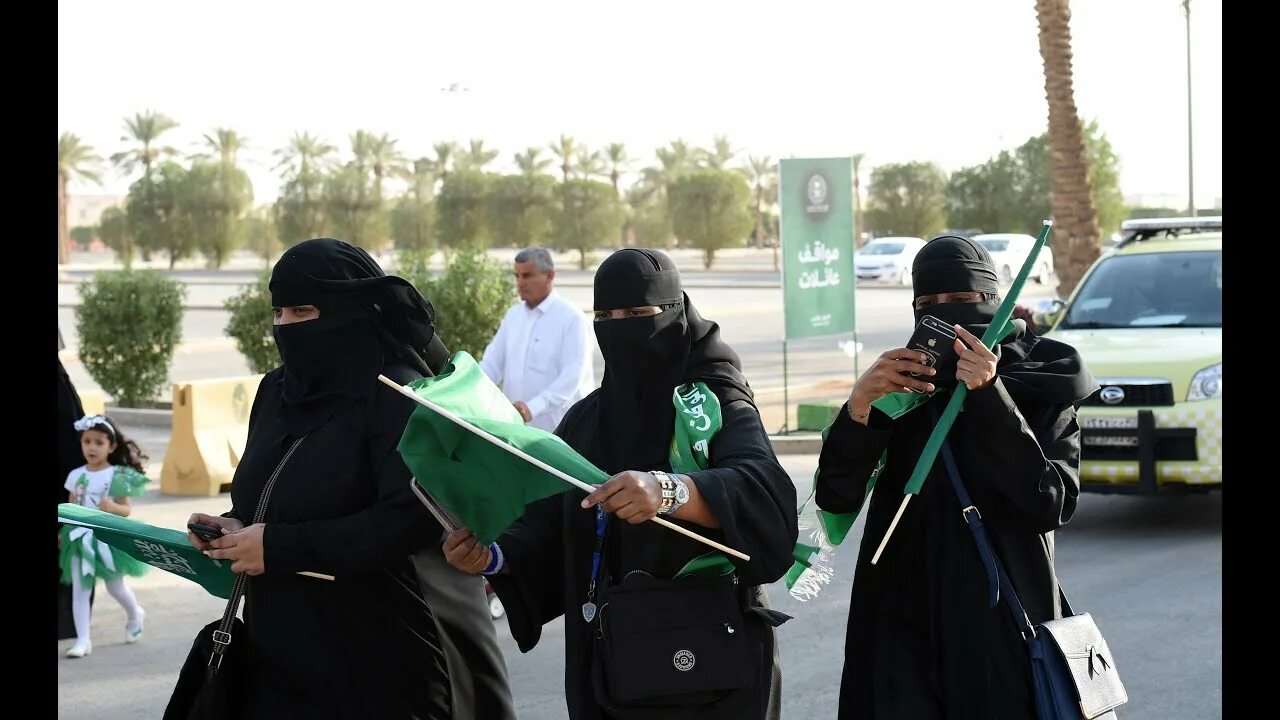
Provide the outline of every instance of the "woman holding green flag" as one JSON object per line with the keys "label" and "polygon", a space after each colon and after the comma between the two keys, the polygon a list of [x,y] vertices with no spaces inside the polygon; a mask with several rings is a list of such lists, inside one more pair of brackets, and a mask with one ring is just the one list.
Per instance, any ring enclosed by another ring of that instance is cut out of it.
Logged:
{"label": "woman holding green flag", "polygon": [[[699,316],[682,289],[678,271],[665,253],[627,248],[612,255],[598,269],[594,284],[595,332],[606,364],[602,386],[570,409],[555,434],[612,478],[589,496],[574,490],[536,502],[493,544],[484,548],[465,530],[452,534],[445,544],[446,555],[457,568],[488,575],[507,611],[512,634],[525,653],[537,644],[543,625],[563,615],[566,634],[565,668],[568,715],[573,720],[612,718],[718,718],[748,720],[779,717],[780,682],[773,628],[787,617],[769,610],[761,585],[776,581],[788,570],[797,536],[795,488],[773,453],[736,353],[720,338],[718,325]],[[691,539],[646,521],[658,514],[749,555],[752,560],[731,562]]]}
{"label": "woman holding green flag", "polygon": [[[901,348],[884,353],[861,375],[823,443],[816,483],[816,503],[828,513],[857,513],[865,506],[869,482],[882,455],[885,462],[875,481],[854,582],[847,630],[839,715],[840,719],[1035,719],[1027,648],[1007,609],[996,602],[988,576],[942,462],[932,468],[916,502],[907,507],[879,563],[869,562],[894,518],[906,484],[948,398],[947,392],[963,383],[969,392],[947,440],[961,477],[1032,623],[1063,617],[1053,559],[1053,531],[1067,523],[1076,509],[1081,436],[1075,409],[1098,388],[1076,351],[1063,343],[1027,334],[1022,321],[990,351],[979,341],[1000,305],[996,271],[985,248],[961,236],[932,238],[915,258],[912,271],[916,322],[928,314],[955,327],[957,363],[932,371],[919,351]],[[894,420],[871,404],[894,391],[940,392],[923,405]]]}
{"label": "woman holding green flag", "polygon": [[[243,718],[367,718],[415,720],[514,719],[503,662],[480,579],[459,573],[444,562],[437,548],[444,531],[410,492],[411,474],[395,449],[414,404],[377,381],[380,372],[405,383],[437,372],[449,355],[434,330],[434,309],[406,279],[387,275],[364,250],[337,239],[317,238],[291,246],[274,266],[269,287],[275,316],[272,333],[284,364],[262,379],[250,413],[247,444],[231,485],[232,510],[222,516],[192,515],[191,522],[221,527],[222,535],[209,543],[192,534],[191,543],[249,576],[244,611],[248,654]],[[251,521],[271,481],[262,523]]]}

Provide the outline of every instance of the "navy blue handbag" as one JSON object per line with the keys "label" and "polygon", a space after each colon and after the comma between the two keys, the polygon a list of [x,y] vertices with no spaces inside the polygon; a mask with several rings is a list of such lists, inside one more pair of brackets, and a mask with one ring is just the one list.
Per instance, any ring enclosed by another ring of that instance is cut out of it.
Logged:
{"label": "navy blue handbag", "polygon": [[1032,671],[1033,695],[1039,720],[1115,720],[1115,709],[1127,703],[1128,697],[1115,666],[1114,659],[1094,620],[1088,613],[1075,614],[1065,596],[1061,596],[1064,617],[1032,625],[992,546],[977,508],[973,504],[963,484],[948,443],[943,442],[942,455],[965,520],[973,535],[988,576],[989,593],[993,607],[1002,596],[1028,646]]}

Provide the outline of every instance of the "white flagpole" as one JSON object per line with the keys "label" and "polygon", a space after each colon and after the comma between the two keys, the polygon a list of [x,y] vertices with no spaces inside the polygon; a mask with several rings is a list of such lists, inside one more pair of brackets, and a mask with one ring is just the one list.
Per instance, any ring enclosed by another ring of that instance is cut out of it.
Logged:
{"label": "white flagpole", "polygon": [[[395,382],[381,374],[377,377],[383,383],[484,440],[561,479],[588,493],[594,492],[596,487],[577,479],[510,445],[482,429],[475,426],[444,408],[415,394],[412,390]],[[659,517],[655,516],[649,520],[744,561],[750,561],[750,556],[719,543]]]}

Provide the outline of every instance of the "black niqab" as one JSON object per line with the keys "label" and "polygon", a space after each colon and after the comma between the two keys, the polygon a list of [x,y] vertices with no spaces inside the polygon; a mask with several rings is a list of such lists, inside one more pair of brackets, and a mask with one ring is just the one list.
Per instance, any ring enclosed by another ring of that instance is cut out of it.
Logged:
{"label": "black niqab", "polygon": [[754,400],[737,355],[720,337],[718,325],[701,317],[682,289],[678,269],[664,253],[654,250],[627,249],[614,253],[601,264],[594,279],[594,307],[596,311],[655,305],[663,310],[654,316],[625,318],[594,323],[595,332],[606,366],[597,401],[589,410],[595,417],[583,417],[571,431],[578,436],[571,444],[587,449],[586,457],[607,473],[666,466],[675,419],[672,392],[679,385],[696,381],[718,386],[725,401],[736,399]]}
{"label": "black niqab", "polygon": [[[958,324],[979,338],[983,336],[1000,306],[998,278],[994,264],[985,248],[967,238],[951,235],[940,235],[930,240],[915,257],[912,270],[914,298],[941,293],[979,292],[987,295],[980,303],[937,303],[914,311],[917,322],[927,314],[951,324]],[[994,349],[998,356],[997,374],[1016,402],[1060,403],[1078,404],[1097,389],[1097,384],[1073,349],[1063,345],[1060,352],[1052,352],[1061,343],[1027,334],[1024,320],[1013,320],[1014,331],[1003,338]],[[947,388],[955,387],[955,377],[930,379],[937,386]],[[1027,361],[1032,349],[1041,343],[1047,343],[1037,352],[1037,361]]]}
{"label": "black niqab", "polygon": [[273,333],[284,364],[282,401],[284,405],[282,416],[290,436],[300,436],[324,422],[337,403],[369,397],[377,385],[377,375],[387,363],[403,362],[424,375],[432,375],[447,361],[447,351],[434,332],[434,308],[406,279],[387,275],[366,251],[338,239],[318,238],[305,241],[287,250],[274,267],[269,287],[274,307],[313,305],[319,309],[319,317],[309,321],[273,326]]}

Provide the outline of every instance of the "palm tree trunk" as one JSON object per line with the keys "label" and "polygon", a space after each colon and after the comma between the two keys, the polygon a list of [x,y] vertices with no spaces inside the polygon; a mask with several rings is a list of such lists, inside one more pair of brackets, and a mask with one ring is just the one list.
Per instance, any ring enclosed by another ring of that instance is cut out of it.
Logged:
{"label": "palm tree trunk", "polygon": [[69,263],[69,232],[67,216],[67,196],[66,191],[68,180],[66,173],[59,171],[58,204],[58,264],[63,265]]}
{"label": "palm tree trunk", "polygon": [[1060,296],[1066,297],[1100,253],[1096,208],[1093,203],[1089,170],[1081,125],[1073,94],[1072,55],[1070,37],[1070,10],[1068,0],[1036,0],[1040,49],[1044,66],[1045,88],[1049,111],[1049,137],[1052,185],[1051,207],[1055,221],[1055,241],[1052,247],[1059,284],[1057,289]]}
{"label": "palm tree trunk", "polygon": [[756,202],[755,206],[756,214],[756,224],[754,236],[754,242],[755,248],[759,249],[762,245],[763,221],[762,208],[761,210],[763,191],[763,186],[757,181],[756,188]]}

